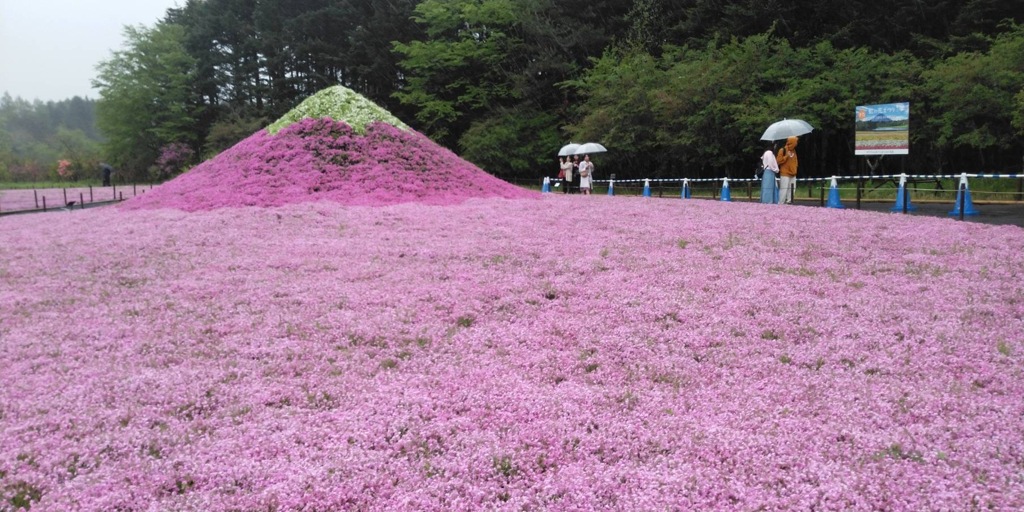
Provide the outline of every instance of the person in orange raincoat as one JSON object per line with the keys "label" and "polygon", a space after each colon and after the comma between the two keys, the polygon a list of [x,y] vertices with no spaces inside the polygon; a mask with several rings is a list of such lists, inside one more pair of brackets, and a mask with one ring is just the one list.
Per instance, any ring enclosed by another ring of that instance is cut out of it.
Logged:
{"label": "person in orange raincoat", "polygon": [[790,135],[787,139],[784,147],[779,149],[776,159],[778,164],[781,178],[779,192],[779,204],[792,204],[796,180],[798,165],[798,158],[795,149],[798,142],[798,137]]}

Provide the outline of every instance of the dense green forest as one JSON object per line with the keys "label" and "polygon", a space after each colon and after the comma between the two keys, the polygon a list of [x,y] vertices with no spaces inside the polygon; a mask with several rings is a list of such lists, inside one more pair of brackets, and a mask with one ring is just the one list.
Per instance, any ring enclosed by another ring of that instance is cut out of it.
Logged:
{"label": "dense green forest", "polygon": [[[57,102],[29,102],[20,98],[14,98],[5,93],[0,99],[0,181],[32,181],[88,178],[99,173],[98,165],[101,154],[101,138],[96,125],[96,102],[78,97]],[[57,174],[58,162],[64,158],[71,164],[63,170],[68,176],[62,177]]]}
{"label": "dense green forest", "polygon": [[[758,139],[768,123],[787,117],[805,119],[817,128],[800,143],[802,176],[864,173],[863,158],[853,156],[855,105],[911,102],[911,155],[886,157],[879,171],[938,172],[1021,171],[1024,155],[1024,0],[913,1],[907,0],[744,0],[733,2],[699,0],[188,0],[153,27],[127,27],[124,48],[97,66],[97,123],[105,138],[103,155],[130,177],[166,176],[178,170],[165,165],[169,148],[196,158],[215,154],[275,119],[306,97],[329,85],[342,84],[366,95],[424,133],[495,174],[507,178],[534,178],[553,171],[556,150],[567,141],[601,141],[610,151],[599,158],[600,171],[624,177],[695,177],[748,175],[763,145]],[[10,152],[11,141],[0,140],[0,152]]]}

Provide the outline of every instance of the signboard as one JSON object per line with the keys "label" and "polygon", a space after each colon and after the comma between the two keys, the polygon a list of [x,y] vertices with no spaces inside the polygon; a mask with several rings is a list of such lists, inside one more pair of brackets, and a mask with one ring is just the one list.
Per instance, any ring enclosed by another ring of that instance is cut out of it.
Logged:
{"label": "signboard", "polygon": [[909,154],[909,102],[860,106],[856,106],[856,118],[855,155],[904,155]]}

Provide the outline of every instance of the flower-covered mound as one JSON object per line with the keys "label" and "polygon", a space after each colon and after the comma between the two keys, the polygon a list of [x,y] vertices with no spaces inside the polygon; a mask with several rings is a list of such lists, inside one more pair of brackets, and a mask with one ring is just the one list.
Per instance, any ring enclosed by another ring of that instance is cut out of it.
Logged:
{"label": "flower-covered mound", "polygon": [[389,112],[358,93],[340,85],[336,85],[322,90],[305,100],[266,128],[272,135],[293,123],[309,118],[313,119],[326,118],[346,122],[358,133],[364,133],[368,125],[374,122],[382,122],[406,130],[410,128]]}
{"label": "flower-covered mound", "polygon": [[34,510],[332,511],[337,510],[1022,510],[1024,500],[1024,229],[881,214],[752,204],[552,194],[536,201],[473,200],[454,206],[429,207],[414,203],[372,208],[315,203],[272,208],[232,208],[206,212],[93,210],[0,218],[0,508],[28,502]]}
{"label": "flower-covered mound", "polygon": [[487,173],[415,131],[401,129],[383,122],[369,123],[364,134],[355,133],[347,123],[325,118],[296,121],[273,136],[262,129],[225,152],[122,206],[127,209],[170,208],[193,211],[242,206],[278,206],[303,202],[330,201],[343,204],[376,206],[412,202],[436,205],[456,204],[471,198],[499,197],[504,198],[538,197],[537,193],[514,186]]}

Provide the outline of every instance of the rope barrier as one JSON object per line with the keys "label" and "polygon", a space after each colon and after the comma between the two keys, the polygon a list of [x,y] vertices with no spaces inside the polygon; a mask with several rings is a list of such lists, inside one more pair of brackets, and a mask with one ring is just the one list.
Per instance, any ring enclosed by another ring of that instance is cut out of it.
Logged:
{"label": "rope barrier", "polygon": [[[936,174],[894,174],[869,176],[865,175],[857,176],[834,176],[838,180],[876,180],[899,179],[905,177],[909,179],[927,179],[931,180],[946,179],[958,180],[964,174],[969,178],[1006,178],[1013,179],[1024,178],[1024,174],[1016,173],[1000,174],[986,173],[959,173],[942,175]],[[641,183],[647,180],[653,183],[681,183],[685,180],[694,183],[721,182],[724,178],[646,178],[644,179],[604,180],[594,180],[594,183],[607,183],[611,181],[618,183]],[[814,182],[831,180],[833,176],[825,177],[797,178],[797,182]],[[728,178],[730,182],[761,182],[761,178]]]}

